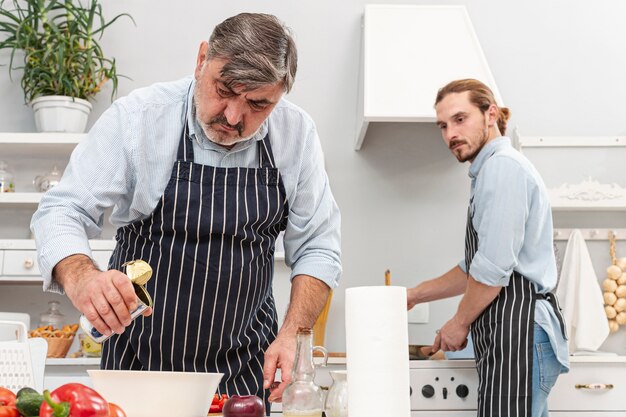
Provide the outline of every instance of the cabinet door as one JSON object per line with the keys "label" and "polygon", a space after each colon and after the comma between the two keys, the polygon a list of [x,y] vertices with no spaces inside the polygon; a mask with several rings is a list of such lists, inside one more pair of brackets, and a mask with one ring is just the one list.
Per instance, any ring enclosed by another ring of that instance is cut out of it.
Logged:
{"label": "cabinet door", "polygon": [[3,270],[2,274],[8,276],[40,276],[40,271],[37,262],[37,254],[35,250],[6,250],[4,253]]}
{"label": "cabinet door", "polygon": [[[572,363],[570,373],[560,375],[548,398],[550,411],[561,411],[565,412],[582,411],[596,412],[603,411],[622,411],[626,411],[626,387],[623,382],[626,371],[626,363]],[[597,388],[590,384],[611,384],[613,388]],[[585,385],[591,385],[589,388],[581,388]]]}

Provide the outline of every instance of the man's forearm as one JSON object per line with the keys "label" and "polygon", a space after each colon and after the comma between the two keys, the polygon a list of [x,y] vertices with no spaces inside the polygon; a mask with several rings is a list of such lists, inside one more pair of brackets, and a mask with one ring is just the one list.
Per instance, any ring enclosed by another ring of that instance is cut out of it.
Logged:
{"label": "man's forearm", "polygon": [[86,273],[98,270],[91,259],[87,255],[81,254],[74,254],[62,259],[54,268],[52,272],[52,276],[64,289],[67,286],[72,286]]}
{"label": "man's forearm", "polygon": [[417,303],[421,303],[433,301],[451,297],[463,294],[466,290],[467,284],[467,274],[461,270],[460,267],[456,266],[441,276],[437,278],[422,282],[416,288],[420,291],[415,291],[418,299],[414,300]]}
{"label": "man's forearm", "polygon": [[284,334],[295,335],[299,327],[313,327],[327,300],[330,290],[329,286],[322,281],[307,275],[298,275],[293,278],[289,305],[284,322],[278,334]]}
{"label": "man's forearm", "polygon": [[502,287],[498,286],[490,286],[479,282],[470,276],[469,275],[466,291],[460,303],[455,318],[463,325],[469,327],[478,317],[493,301],[501,291]]}

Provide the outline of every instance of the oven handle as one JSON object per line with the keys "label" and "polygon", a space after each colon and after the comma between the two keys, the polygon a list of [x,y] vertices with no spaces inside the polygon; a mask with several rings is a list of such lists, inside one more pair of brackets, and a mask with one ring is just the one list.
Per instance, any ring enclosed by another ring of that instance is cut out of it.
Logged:
{"label": "oven handle", "polygon": [[611,384],[593,383],[589,384],[576,384],[575,387],[577,389],[600,390],[609,389],[613,389],[615,385]]}

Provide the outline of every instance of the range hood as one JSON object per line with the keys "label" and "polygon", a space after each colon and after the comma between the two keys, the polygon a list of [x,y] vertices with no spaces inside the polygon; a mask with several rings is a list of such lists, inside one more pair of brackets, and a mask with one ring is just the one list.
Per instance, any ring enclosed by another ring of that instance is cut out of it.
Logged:
{"label": "range hood", "polygon": [[475,78],[487,84],[492,90],[499,105],[503,103],[465,7],[460,6],[404,5],[366,5],[363,22],[362,62],[359,83],[359,107],[357,117],[357,136],[354,149],[361,149],[369,123],[376,122],[434,122],[436,118],[433,105],[438,89],[454,79]]}

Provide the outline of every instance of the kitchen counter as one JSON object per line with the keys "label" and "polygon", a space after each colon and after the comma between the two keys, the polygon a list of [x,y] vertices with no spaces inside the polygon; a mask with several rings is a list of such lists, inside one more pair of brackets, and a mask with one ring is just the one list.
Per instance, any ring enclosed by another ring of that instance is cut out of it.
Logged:
{"label": "kitchen counter", "polygon": [[[474,359],[455,359],[451,360],[411,360],[409,365],[410,369],[431,368],[469,368],[467,367],[475,368],[475,363]],[[626,356],[618,355],[604,355],[602,356],[591,355],[587,356],[569,356],[570,363],[626,363]]]}

